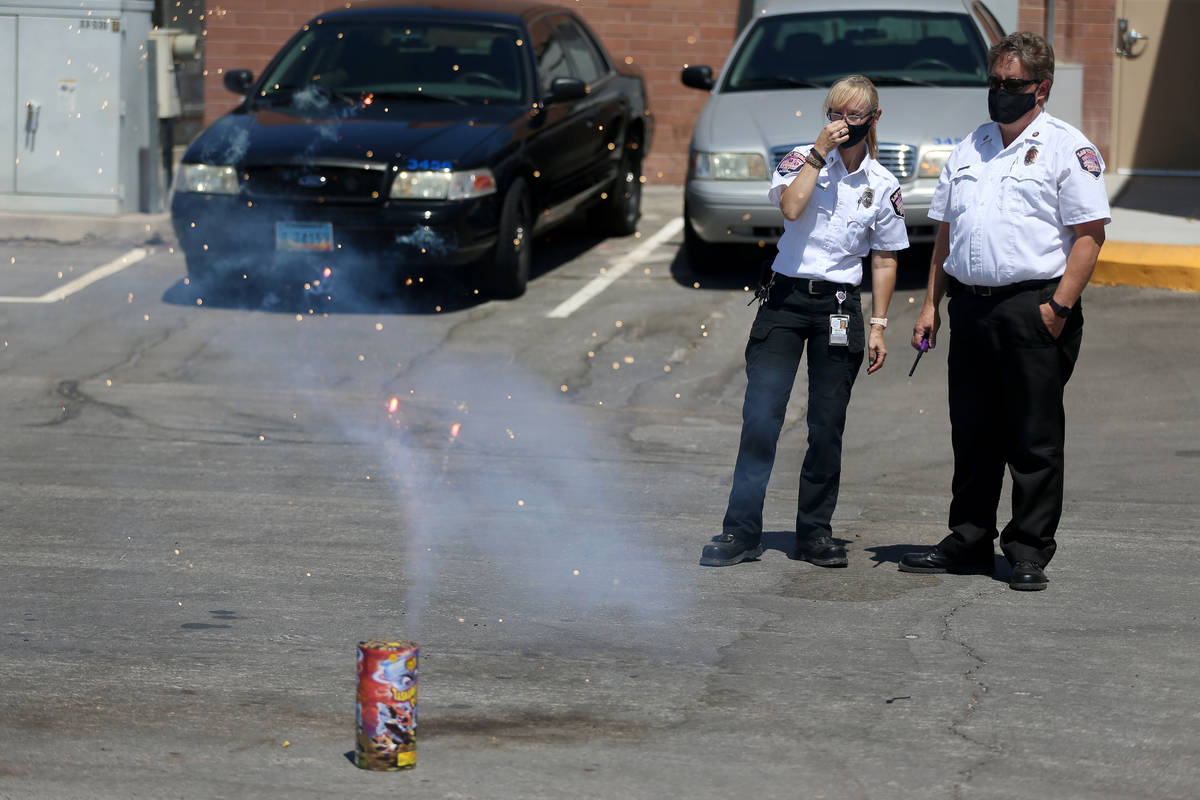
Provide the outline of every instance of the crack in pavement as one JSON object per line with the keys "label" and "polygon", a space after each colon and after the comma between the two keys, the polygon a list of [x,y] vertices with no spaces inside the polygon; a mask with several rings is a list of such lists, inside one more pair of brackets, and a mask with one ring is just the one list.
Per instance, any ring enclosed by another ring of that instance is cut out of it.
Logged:
{"label": "crack in pavement", "polygon": [[952,735],[956,736],[968,743],[989,751],[991,755],[979,759],[960,770],[962,780],[953,784],[952,791],[955,798],[963,798],[963,789],[971,781],[976,770],[996,756],[1003,755],[1003,747],[974,738],[964,729],[973,719],[989,689],[986,683],[978,676],[987,663],[965,639],[954,635],[953,624],[955,616],[973,602],[978,600],[986,593],[987,589],[980,589],[944,614],[942,618],[943,630],[940,638],[959,647],[976,663],[963,673],[963,677],[975,687],[961,716],[950,721],[948,728]]}

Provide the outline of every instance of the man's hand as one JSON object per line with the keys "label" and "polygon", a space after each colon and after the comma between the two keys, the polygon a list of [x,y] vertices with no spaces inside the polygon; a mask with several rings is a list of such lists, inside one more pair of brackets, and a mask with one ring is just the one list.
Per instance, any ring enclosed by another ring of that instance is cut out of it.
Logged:
{"label": "man's hand", "polygon": [[911,344],[914,349],[921,350],[922,339],[928,339],[928,345],[931,349],[936,346],[936,335],[941,323],[940,312],[938,307],[926,301],[914,325]]}
{"label": "man's hand", "polygon": [[1048,303],[1043,303],[1039,307],[1042,320],[1045,326],[1055,340],[1059,338],[1066,324],[1066,319],[1059,317]]}

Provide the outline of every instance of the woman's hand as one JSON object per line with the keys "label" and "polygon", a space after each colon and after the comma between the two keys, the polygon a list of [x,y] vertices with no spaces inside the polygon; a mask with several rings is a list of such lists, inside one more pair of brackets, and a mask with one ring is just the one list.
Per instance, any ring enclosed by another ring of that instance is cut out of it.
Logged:
{"label": "woman's hand", "polygon": [[887,355],[887,350],[884,340],[884,329],[880,326],[872,325],[869,334],[867,351],[869,358],[869,362],[867,374],[872,374],[883,366]]}
{"label": "woman's hand", "polygon": [[813,146],[822,157],[827,156],[830,152],[841,144],[847,141],[849,134],[847,123],[841,120],[830,122],[824,126]]}

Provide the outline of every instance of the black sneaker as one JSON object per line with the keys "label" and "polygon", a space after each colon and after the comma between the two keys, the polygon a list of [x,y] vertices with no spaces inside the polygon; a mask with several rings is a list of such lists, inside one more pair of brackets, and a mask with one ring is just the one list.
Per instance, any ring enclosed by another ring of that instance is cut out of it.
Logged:
{"label": "black sneaker", "polygon": [[764,549],[760,541],[755,544],[728,533],[723,533],[713,538],[712,542],[704,547],[699,563],[703,566],[729,566],[748,560],[757,560],[762,554]]}
{"label": "black sneaker", "polygon": [[826,567],[844,567],[848,566],[847,552],[844,546],[837,543],[829,536],[822,535],[814,537],[797,537],[796,546],[794,553],[794,559],[807,561],[815,565]]}

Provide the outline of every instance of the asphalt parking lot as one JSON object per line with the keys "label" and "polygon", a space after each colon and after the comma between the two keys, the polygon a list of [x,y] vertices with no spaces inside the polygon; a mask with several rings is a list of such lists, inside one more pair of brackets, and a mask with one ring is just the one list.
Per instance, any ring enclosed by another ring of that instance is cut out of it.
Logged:
{"label": "asphalt parking lot", "polygon": [[[598,241],[576,226],[546,241],[527,295],[512,302],[478,302],[422,287],[401,300],[314,312],[302,303],[252,307],[195,302],[168,241],[149,245],[144,257],[53,302],[0,302],[0,385],[7,402],[0,484],[6,515],[0,530],[0,798],[330,798],[382,793],[421,798],[797,797],[802,798],[1191,798],[1200,794],[1200,646],[1200,538],[1200,350],[1189,335],[1196,295],[1139,286],[1089,286],[1083,352],[1068,391],[1067,501],[1047,592],[1011,592],[1003,577],[908,575],[895,569],[901,552],[938,541],[944,531],[951,468],[944,349],[931,350],[910,380],[907,336],[922,296],[920,263],[911,266],[892,302],[888,366],[855,384],[835,534],[849,543],[850,567],[831,571],[787,558],[804,429],[803,378],[795,391],[766,508],[768,550],[760,561],[716,570],[697,566],[701,546],[719,528],[738,435],[748,308],[744,272],[697,276],[680,255],[678,190],[649,190],[640,237]],[[356,642],[379,637],[415,640],[421,648],[417,769],[373,774],[352,765]],[[41,298],[146,244],[131,240],[73,244],[10,238],[0,248],[10,267],[3,297]]]}

